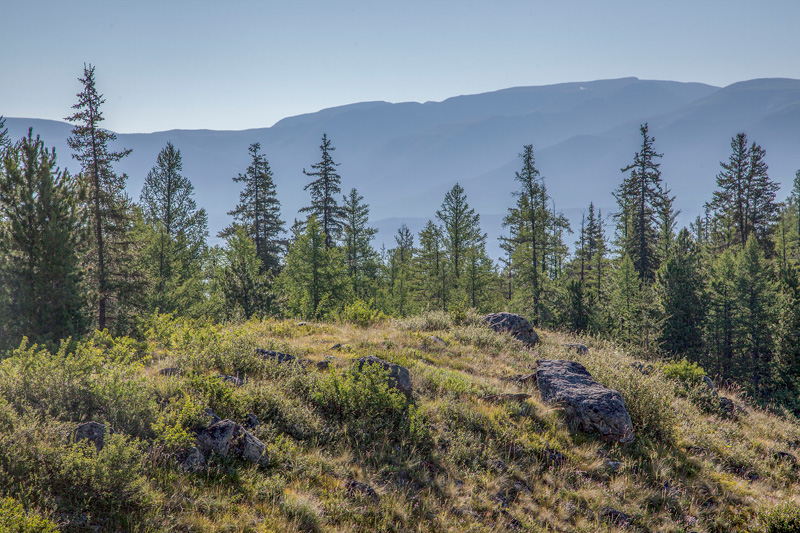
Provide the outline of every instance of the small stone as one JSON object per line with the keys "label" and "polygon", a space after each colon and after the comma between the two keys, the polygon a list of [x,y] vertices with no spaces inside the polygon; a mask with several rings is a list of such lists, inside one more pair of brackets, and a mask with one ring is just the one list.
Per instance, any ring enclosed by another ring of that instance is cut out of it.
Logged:
{"label": "small stone", "polygon": [[503,473],[507,471],[508,467],[505,462],[502,462],[504,461],[497,459],[499,460],[492,461],[490,464],[491,469],[498,472]]}
{"label": "small stone", "polygon": [[371,355],[357,359],[357,372],[362,372],[364,365],[378,365],[385,369],[389,374],[389,382],[392,387],[405,394],[408,395],[413,391],[411,383],[409,371],[405,367],[385,361],[377,357]]}
{"label": "small stone", "polygon": [[324,361],[319,361],[316,363],[316,367],[320,370],[326,370],[328,369],[330,365],[330,361],[328,360],[322,360]]}
{"label": "small stone", "polygon": [[184,472],[196,472],[202,470],[206,465],[205,457],[199,448],[193,446],[190,449],[185,459],[179,463]]}
{"label": "small stone", "polygon": [[610,522],[618,526],[626,527],[631,525],[631,520],[629,516],[623,512],[613,508],[607,507],[601,511],[601,516]]}
{"label": "small stone", "polygon": [[737,407],[733,401],[729,399],[724,397],[719,397],[719,403],[720,409],[722,413],[730,417],[736,417]]}
{"label": "small stone", "polygon": [[583,344],[579,343],[568,343],[564,346],[569,350],[575,350],[578,354],[583,355],[588,354],[589,350],[587,346]]}
{"label": "small stone", "polygon": [[621,468],[622,466],[622,462],[618,461],[610,460],[606,460],[605,465],[606,469],[613,473],[617,473]]}
{"label": "small stone", "polygon": [[309,324],[306,322],[298,322],[295,324],[299,327],[307,326]]}
{"label": "small stone", "polygon": [[544,460],[546,464],[554,466],[560,466],[568,462],[568,458],[563,454],[546,446],[543,451]]}
{"label": "small stone", "polygon": [[340,343],[336,343],[329,349],[334,350],[341,350],[342,346],[342,344]]}
{"label": "small stone", "polygon": [[292,355],[279,352],[273,350],[259,349],[256,349],[256,353],[260,355],[263,359],[268,360],[275,362],[279,364],[284,363],[291,363],[296,361],[296,358]]}
{"label": "small stone", "polygon": [[159,374],[163,376],[179,376],[183,375],[183,371],[177,367],[166,367],[168,368],[163,368],[159,370]]}
{"label": "small stone", "polygon": [[484,400],[495,402],[509,401],[513,401],[522,402],[526,400],[531,397],[531,395],[522,393],[513,394],[509,393],[502,394],[492,395],[484,397]]}
{"label": "small stone", "polygon": [[435,335],[432,335],[428,338],[435,344],[437,344],[441,346],[447,346],[448,344],[445,340],[440,337]]}
{"label": "small stone", "polygon": [[237,387],[244,385],[244,380],[236,376],[226,375],[220,375],[217,377],[223,381],[231,384]]}
{"label": "small stone", "polygon": [[198,431],[197,436],[198,447],[202,450],[213,451],[224,457],[232,455],[253,463],[267,464],[266,446],[242,426],[231,420],[226,419],[213,424],[207,428]]}
{"label": "small stone", "polygon": [[106,433],[113,434],[113,432],[109,427],[107,432],[106,426],[95,421],[90,421],[81,424],[76,427],[74,431],[74,442],[79,442],[85,440],[87,440],[93,443],[99,452],[104,446]]}
{"label": "small stone", "polygon": [[775,455],[778,459],[785,461],[787,461],[793,464],[797,464],[797,460],[795,456],[787,452],[782,451],[778,451]]}
{"label": "small stone", "polygon": [[370,486],[364,483],[353,480],[349,480],[345,486],[346,491],[350,496],[354,496],[358,494],[364,495],[374,500],[380,500],[380,498],[376,491]]}

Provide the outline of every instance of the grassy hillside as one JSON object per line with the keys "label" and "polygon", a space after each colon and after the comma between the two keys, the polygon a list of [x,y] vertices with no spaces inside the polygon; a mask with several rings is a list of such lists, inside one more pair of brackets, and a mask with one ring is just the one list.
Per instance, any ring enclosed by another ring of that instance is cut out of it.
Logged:
{"label": "grassy hillside", "polygon": [[[722,408],[693,367],[640,363],[608,343],[545,331],[535,351],[481,326],[477,316],[430,315],[363,326],[350,323],[305,323],[272,320],[225,326],[153,318],[145,342],[101,335],[54,353],[24,345],[0,363],[0,498],[0,531],[51,531],[53,524],[66,531],[620,531],[665,532],[800,531],[800,472],[793,458],[800,455],[800,424],[795,420],[753,408],[733,390],[719,391],[740,407],[732,414]],[[558,409],[541,403],[535,384],[508,379],[531,373],[542,358],[570,358],[582,362],[598,381],[622,392],[637,432],[633,445],[610,444],[571,429]],[[259,422],[251,432],[267,445],[267,465],[208,455],[205,468],[186,472],[179,464],[194,441],[194,431],[210,422],[205,409],[243,424],[254,414]],[[370,354],[407,367],[415,390],[409,399],[389,387],[381,371],[353,372],[353,359]],[[100,451],[88,441],[74,442],[74,427],[90,419],[109,425],[114,431]],[[265,361],[254,349],[271,349],[297,356],[304,364]],[[523,401],[490,401],[485,397],[502,392],[531,394]],[[578,341],[590,347],[587,355],[566,350],[564,344]],[[239,387],[219,375],[244,378]]]}

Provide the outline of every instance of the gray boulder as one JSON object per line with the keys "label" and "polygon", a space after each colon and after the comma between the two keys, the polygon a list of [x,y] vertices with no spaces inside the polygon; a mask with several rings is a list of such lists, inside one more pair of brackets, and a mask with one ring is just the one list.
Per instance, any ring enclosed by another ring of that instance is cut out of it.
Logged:
{"label": "gray boulder", "polygon": [[198,472],[205,468],[206,464],[204,455],[199,448],[193,446],[187,451],[185,458],[178,462],[184,472]]}
{"label": "gray boulder", "polygon": [[263,443],[241,425],[229,419],[225,419],[215,423],[206,428],[199,430],[197,434],[198,448],[204,452],[213,451],[224,457],[232,456],[237,457],[253,463],[267,464],[266,447]]}
{"label": "gray boulder", "polygon": [[113,434],[113,431],[109,428],[107,429],[105,425],[94,421],[90,421],[76,426],[74,433],[74,442],[80,442],[84,440],[87,440],[93,443],[99,452],[104,447],[106,434]]}
{"label": "gray boulder", "polygon": [[492,329],[497,332],[507,333],[531,347],[535,345],[539,340],[538,336],[529,321],[520,315],[504,312],[488,314],[484,318],[484,322]]}
{"label": "gray boulder", "polygon": [[589,372],[579,363],[563,360],[539,360],[537,364],[537,382],[543,400],[547,403],[561,405],[567,418],[583,431],[599,433],[607,441],[627,443],[634,440],[633,426],[622,395],[617,391],[608,388],[594,380]]}
{"label": "gray boulder", "polygon": [[364,365],[378,365],[389,372],[389,379],[390,385],[399,391],[407,395],[411,393],[413,389],[411,383],[409,371],[405,367],[385,361],[375,356],[368,356],[357,359],[357,371],[362,372]]}

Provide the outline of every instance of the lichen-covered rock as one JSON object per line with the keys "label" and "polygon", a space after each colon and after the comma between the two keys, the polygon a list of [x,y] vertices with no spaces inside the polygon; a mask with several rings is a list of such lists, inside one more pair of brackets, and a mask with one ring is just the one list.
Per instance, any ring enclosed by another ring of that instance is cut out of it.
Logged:
{"label": "lichen-covered rock", "polygon": [[199,448],[193,446],[188,451],[183,459],[178,462],[184,472],[197,472],[205,468],[206,464],[205,457]]}
{"label": "lichen-covered rock", "polygon": [[594,380],[589,372],[579,363],[563,360],[539,360],[537,364],[537,381],[543,402],[563,406],[566,417],[583,431],[599,433],[604,439],[614,442],[628,443],[634,440],[633,426],[622,395],[617,391],[608,388]]}
{"label": "lichen-covered rock", "polygon": [[198,447],[203,451],[213,451],[224,457],[233,456],[255,463],[266,464],[268,460],[266,453],[266,445],[259,440],[242,426],[232,420],[226,419],[215,423],[206,428],[199,430],[197,434]]}
{"label": "lichen-covered rock", "polygon": [[292,355],[279,352],[273,350],[259,349],[256,349],[256,353],[266,360],[270,360],[280,364],[281,363],[289,363],[296,362],[296,358]]}
{"label": "lichen-covered rock", "polygon": [[405,367],[385,361],[375,356],[368,356],[357,359],[357,371],[361,372],[365,364],[368,365],[378,365],[389,372],[389,379],[390,385],[399,391],[405,394],[410,394],[413,389],[411,383],[409,371]]}
{"label": "lichen-covered rock", "polygon": [[498,332],[508,333],[529,346],[534,346],[539,340],[538,336],[529,321],[520,315],[503,312],[485,315],[484,320],[491,329]]}
{"label": "lichen-covered rock", "polygon": [[107,429],[105,425],[94,421],[87,422],[77,426],[74,431],[74,442],[80,442],[84,440],[87,440],[93,443],[99,452],[104,447],[106,434],[113,434],[113,431],[109,428]]}

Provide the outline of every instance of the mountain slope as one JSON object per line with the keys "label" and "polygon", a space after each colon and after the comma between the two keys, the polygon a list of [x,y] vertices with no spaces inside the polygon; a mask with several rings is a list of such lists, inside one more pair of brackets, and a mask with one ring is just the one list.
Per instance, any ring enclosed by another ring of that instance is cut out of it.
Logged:
{"label": "mountain slope", "polygon": [[[238,200],[238,190],[230,180],[247,166],[247,146],[259,141],[274,170],[285,219],[292,221],[299,207],[308,202],[302,170],[318,160],[320,138],[324,131],[333,140],[345,191],[356,186],[372,207],[372,218],[390,234],[382,231],[377,243],[392,243],[387,219],[431,218],[441,203],[443,193],[457,181],[464,185],[470,202],[486,219],[498,220],[512,200],[513,174],[518,166],[517,155],[525,144],[534,144],[538,165],[558,208],[575,217],[593,201],[609,213],[614,209],[611,192],[623,178],[618,170],[628,163],[640,144],[638,126],[648,121],[658,150],[665,154],[662,164],[664,178],[677,196],[677,206],[684,211],[684,221],[695,216],[714,188],[719,161],[727,159],[730,137],[742,130],[765,147],[773,178],[787,184],[800,164],[800,80],[749,80],[721,89],[701,84],[625,79],[506,89],[485,94],[458,96],[441,102],[409,103],[364,102],[283,119],[271,127],[241,131],[180,130],[119,136],[119,146],[134,148],[133,154],[118,166],[130,176],[129,191],[135,198],[159,150],[169,141],[182,151],[185,173],[195,184],[198,204],[208,209],[212,235],[228,223],[228,212]],[[65,141],[70,127],[61,122],[8,118],[11,135],[19,138],[32,124],[49,145],[57,146],[61,165],[74,169]],[[489,228],[491,244],[503,229],[496,224]]]}

